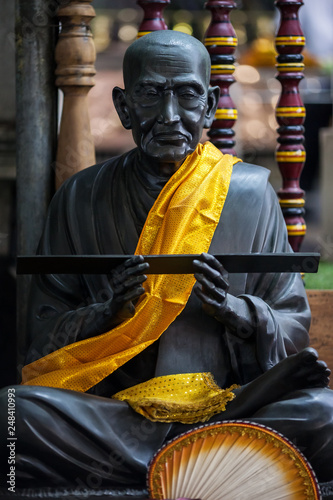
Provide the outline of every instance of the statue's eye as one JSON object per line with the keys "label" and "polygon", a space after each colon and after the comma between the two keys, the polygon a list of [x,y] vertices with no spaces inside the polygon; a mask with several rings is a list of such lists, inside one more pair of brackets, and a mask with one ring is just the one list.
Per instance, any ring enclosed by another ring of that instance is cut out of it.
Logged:
{"label": "statue's eye", "polygon": [[149,89],[145,89],[143,93],[143,97],[151,98],[155,98],[159,96],[159,95],[156,89],[150,88]]}
{"label": "statue's eye", "polygon": [[181,92],[179,96],[180,97],[183,99],[189,100],[194,98],[197,97],[196,93],[191,91],[183,91],[185,92]]}
{"label": "statue's eye", "polygon": [[193,99],[197,96],[196,95],[190,92],[186,92],[180,95],[182,96],[179,96],[183,99]]}
{"label": "statue's eye", "polygon": [[192,101],[198,99],[199,95],[199,94],[196,89],[191,86],[180,86],[182,87],[178,88],[177,93],[179,99],[185,101]]}

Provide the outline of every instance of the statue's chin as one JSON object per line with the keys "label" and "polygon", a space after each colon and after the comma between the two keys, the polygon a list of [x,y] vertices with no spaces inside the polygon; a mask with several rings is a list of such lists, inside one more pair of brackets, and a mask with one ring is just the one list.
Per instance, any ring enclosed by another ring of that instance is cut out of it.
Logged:
{"label": "statue's chin", "polygon": [[160,163],[176,163],[183,162],[189,154],[190,155],[194,150],[194,148],[188,146],[188,145],[180,147],[173,145],[169,145],[161,148],[148,148],[144,153],[148,156],[152,158]]}
{"label": "statue's chin", "polygon": [[185,153],[187,154],[179,155],[164,155],[156,156],[155,159],[156,160],[160,163],[178,163],[183,162],[190,153]]}

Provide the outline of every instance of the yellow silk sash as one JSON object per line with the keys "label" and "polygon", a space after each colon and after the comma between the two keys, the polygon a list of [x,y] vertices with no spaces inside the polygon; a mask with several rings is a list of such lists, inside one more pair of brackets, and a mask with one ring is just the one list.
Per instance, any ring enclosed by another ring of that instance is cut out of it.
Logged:
{"label": "yellow silk sash", "polygon": [[[149,275],[144,285],[145,291],[136,306],[136,314],[110,331],[100,335],[68,345],[24,367],[22,372],[23,384],[62,388],[85,392],[156,341],[185,307],[195,281],[194,275]],[[229,155],[224,155],[207,141],[204,145],[199,144],[196,149],[173,175],[162,190],[149,213],[137,246],[135,254],[196,254],[208,251],[215,230],[227,195],[233,164],[240,160]]]}

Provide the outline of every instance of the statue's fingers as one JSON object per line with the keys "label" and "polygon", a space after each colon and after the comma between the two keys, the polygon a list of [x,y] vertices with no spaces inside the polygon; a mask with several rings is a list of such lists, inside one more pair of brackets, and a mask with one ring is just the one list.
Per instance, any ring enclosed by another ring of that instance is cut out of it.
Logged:
{"label": "statue's fingers", "polygon": [[121,278],[121,272],[120,272],[118,267],[116,268],[114,268],[110,273],[110,282],[114,285],[115,285],[121,281],[120,276]]}
{"label": "statue's fingers", "polygon": [[221,262],[218,261],[213,255],[206,253],[202,253],[200,257],[203,261],[207,263],[211,267],[219,272],[220,276],[221,274],[225,280],[228,280],[228,273]]}
{"label": "statue's fingers", "polygon": [[127,268],[135,266],[143,262],[144,262],[144,257],[140,255],[134,255],[115,267],[111,270],[111,274],[115,276],[121,276]]}
{"label": "statue's fingers", "polygon": [[195,273],[194,276],[196,278],[197,282],[201,284],[203,289],[204,293],[216,299],[224,300],[225,294],[224,289],[217,286],[216,285],[216,280],[213,278],[209,278],[203,274],[199,273]]}
{"label": "statue's fingers", "polygon": [[200,260],[207,263],[208,264],[215,269],[219,271],[223,266],[213,255],[206,253],[202,253],[200,256]]}
{"label": "statue's fingers", "polygon": [[213,282],[215,286],[227,290],[229,287],[229,282],[227,276],[223,276],[219,271],[210,267],[207,263],[196,260],[192,262],[194,263],[195,274],[201,274]]}
{"label": "statue's fingers", "polygon": [[[129,278],[139,276],[144,276],[143,282],[148,278],[145,276],[145,272],[149,269],[149,264],[145,262],[142,262],[132,267],[129,267],[115,270],[112,272],[110,282],[113,289],[120,287],[127,282]],[[142,256],[137,256],[140,257]]]}
{"label": "statue's fingers", "polygon": [[115,296],[122,298],[128,291],[139,286],[145,281],[146,281],[147,277],[146,275],[140,275],[138,276],[132,276],[114,285],[113,289],[114,295]]}
{"label": "statue's fingers", "polygon": [[193,266],[196,273],[199,273],[204,275],[213,280],[217,279],[220,275],[219,271],[213,268],[207,263],[202,261],[196,260],[193,261]]}
{"label": "statue's fingers", "polygon": [[212,305],[214,301],[213,300],[212,298],[199,287],[195,287],[194,290],[196,294],[201,300],[204,303],[210,305]]}
{"label": "statue's fingers", "polygon": [[149,267],[149,263],[145,262],[142,262],[135,265],[136,266],[131,266],[125,269],[123,274],[124,274],[125,277],[130,276],[136,275],[140,275],[144,274],[148,271]]}
{"label": "statue's fingers", "polygon": [[220,305],[214,300],[206,294],[203,292],[201,288],[198,287],[194,289],[194,290],[197,296],[198,296],[202,303],[203,310],[209,315],[214,317],[218,314],[220,307]]}
{"label": "statue's fingers", "polygon": [[215,256],[207,253],[202,253],[200,257],[200,260],[207,263],[208,265],[216,270],[221,274],[223,275],[227,275],[228,274],[222,263],[218,260],[217,260]]}
{"label": "statue's fingers", "polygon": [[130,267],[139,263],[144,262],[144,257],[141,255],[134,255],[124,261],[123,265],[126,267]]}
{"label": "statue's fingers", "polygon": [[195,287],[195,291],[200,290],[200,297],[202,297],[206,303],[211,303],[213,300],[216,307],[220,307],[224,301],[226,297],[226,292],[222,289],[218,288],[211,282],[201,275],[197,275],[201,280],[197,280],[202,286],[202,288]]}
{"label": "statue's fingers", "polygon": [[119,268],[120,273],[116,276],[122,280],[126,280],[128,276],[143,274],[149,269],[149,264],[144,261],[144,257],[141,255],[136,255],[128,259],[124,262],[121,269]]}
{"label": "statue's fingers", "polygon": [[194,276],[198,283],[204,288],[205,288],[207,293],[211,293],[216,287],[216,286],[212,279],[204,274],[200,273],[195,273]]}
{"label": "statue's fingers", "polygon": [[226,291],[229,289],[229,282],[228,275],[224,276],[220,274],[215,278],[215,283],[217,287]]}
{"label": "statue's fingers", "polygon": [[121,289],[125,280],[126,280],[127,276],[126,270],[123,264],[119,266],[111,271],[110,276],[110,283],[113,290],[116,294],[116,290]]}
{"label": "statue's fingers", "polygon": [[126,290],[128,290],[141,284],[147,280],[147,276],[143,274],[139,274],[141,275],[136,275],[128,277],[123,283],[123,288]]}
{"label": "statue's fingers", "polygon": [[136,286],[138,287],[133,288],[130,290],[129,290],[124,294],[123,299],[124,302],[130,302],[134,301],[140,297],[141,295],[145,293],[145,289],[141,286]]}
{"label": "statue's fingers", "polygon": [[143,263],[144,261],[144,257],[140,255],[136,255],[134,256],[129,258],[119,265],[112,269],[110,274],[114,279],[119,280],[123,277],[127,275],[127,270]]}

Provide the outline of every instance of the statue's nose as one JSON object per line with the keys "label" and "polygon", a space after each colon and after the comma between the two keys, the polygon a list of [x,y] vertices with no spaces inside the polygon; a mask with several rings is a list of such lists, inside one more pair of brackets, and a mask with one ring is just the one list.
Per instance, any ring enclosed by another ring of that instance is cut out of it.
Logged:
{"label": "statue's nose", "polygon": [[178,106],[178,99],[171,91],[164,94],[161,104],[160,113],[158,118],[158,122],[168,125],[175,123],[177,123],[180,119],[179,111]]}

